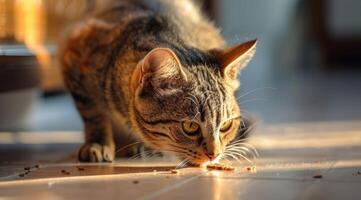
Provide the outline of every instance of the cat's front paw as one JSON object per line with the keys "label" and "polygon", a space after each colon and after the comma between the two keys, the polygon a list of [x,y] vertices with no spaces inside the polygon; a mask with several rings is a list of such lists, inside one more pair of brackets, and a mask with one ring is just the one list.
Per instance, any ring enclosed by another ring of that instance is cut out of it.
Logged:
{"label": "cat's front paw", "polygon": [[96,143],[86,143],[80,148],[78,156],[79,160],[79,161],[92,162],[111,162],[114,160],[115,154],[115,149],[114,145],[103,145]]}

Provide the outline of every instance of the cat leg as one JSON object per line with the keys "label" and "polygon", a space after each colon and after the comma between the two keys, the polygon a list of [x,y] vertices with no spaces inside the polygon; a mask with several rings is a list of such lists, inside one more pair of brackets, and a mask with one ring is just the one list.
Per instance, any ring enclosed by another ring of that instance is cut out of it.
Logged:
{"label": "cat leg", "polygon": [[97,122],[91,121],[85,121],[85,139],[86,141],[84,145],[80,148],[78,156],[80,161],[101,162],[113,162],[115,155],[115,146],[114,142],[110,123],[108,119],[100,117],[102,119],[96,119]]}
{"label": "cat leg", "polygon": [[85,143],[80,149],[78,154],[78,158],[80,161],[97,162],[112,162],[115,157],[115,146],[111,121],[108,116],[103,113],[92,99],[87,97],[84,95],[76,94],[72,92],[72,95],[75,101],[77,108],[80,113],[84,123]]}

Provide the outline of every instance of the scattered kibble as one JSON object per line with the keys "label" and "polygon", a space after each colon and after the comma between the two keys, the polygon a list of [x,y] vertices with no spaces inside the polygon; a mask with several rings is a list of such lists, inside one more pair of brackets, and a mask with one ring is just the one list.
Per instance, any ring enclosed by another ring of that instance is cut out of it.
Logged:
{"label": "scattered kibble", "polygon": [[179,174],[180,173],[179,170],[174,170],[176,169],[170,171],[172,172],[170,173],[175,174]]}
{"label": "scattered kibble", "polygon": [[28,170],[26,171],[30,170],[30,167],[24,167],[24,170]]}
{"label": "scattered kibble", "polygon": [[236,169],[234,167],[223,164],[209,164],[211,165],[207,165],[207,169],[213,169],[217,170],[232,171]]}
{"label": "scattered kibble", "polygon": [[316,179],[320,179],[324,177],[321,175],[314,175],[313,178]]}
{"label": "scattered kibble", "polygon": [[19,177],[24,177],[26,175],[22,173],[23,174],[19,174]]}
{"label": "scattered kibble", "polygon": [[357,173],[352,173],[353,176],[360,176],[361,174],[361,172],[359,171],[355,172]]}
{"label": "scattered kibble", "polygon": [[84,171],[86,169],[82,167],[78,167],[76,168],[80,171]]}
{"label": "scattered kibble", "polygon": [[134,180],[133,183],[134,184],[138,184],[140,182],[138,180]]}
{"label": "scattered kibble", "polygon": [[251,167],[246,167],[246,171],[253,173],[256,173],[257,171],[257,170],[256,166],[249,166]]}
{"label": "scattered kibble", "polygon": [[61,170],[61,173],[65,175],[70,175],[71,173],[65,170]]}
{"label": "scattered kibble", "polygon": [[35,168],[40,168],[40,165],[35,165]]}

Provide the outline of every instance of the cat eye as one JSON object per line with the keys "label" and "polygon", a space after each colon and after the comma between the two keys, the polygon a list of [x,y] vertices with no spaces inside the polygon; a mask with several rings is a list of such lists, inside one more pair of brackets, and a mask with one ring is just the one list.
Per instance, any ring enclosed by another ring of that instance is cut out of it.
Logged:
{"label": "cat eye", "polygon": [[200,128],[198,124],[194,122],[190,121],[186,121],[182,122],[182,128],[185,133],[189,136],[196,136],[198,133],[199,128]]}
{"label": "cat eye", "polygon": [[221,133],[222,132],[225,132],[229,130],[232,126],[233,122],[233,120],[228,120],[224,122],[223,122],[220,128]]}

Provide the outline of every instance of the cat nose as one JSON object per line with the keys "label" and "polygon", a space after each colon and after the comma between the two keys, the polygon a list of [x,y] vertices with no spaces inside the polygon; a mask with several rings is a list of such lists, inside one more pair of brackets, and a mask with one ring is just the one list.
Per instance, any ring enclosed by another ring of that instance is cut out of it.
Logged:
{"label": "cat nose", "polygon": [[207,153],[207,156],[210,160],[211,161],[215,160],[219,155],[220,154],[216,154],[212,152],[213,153]]}

